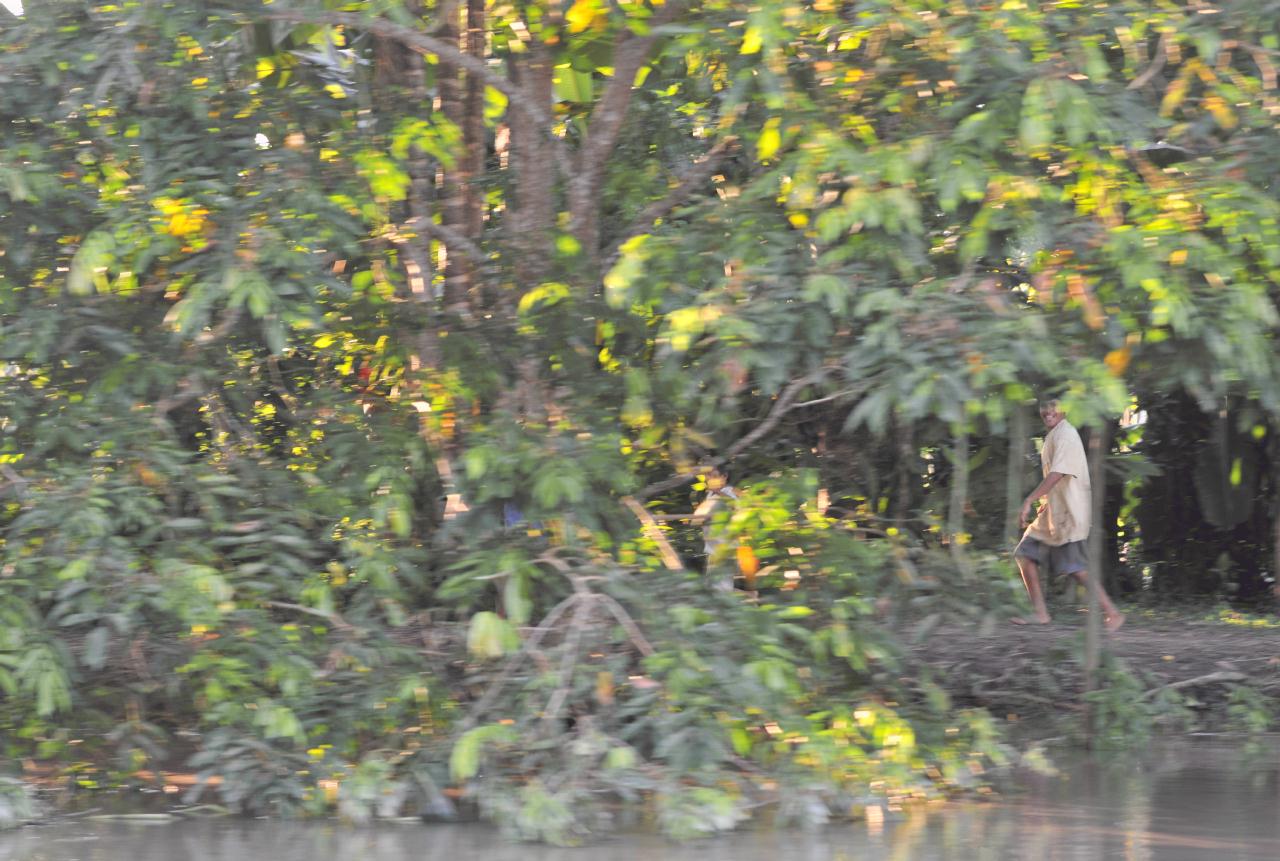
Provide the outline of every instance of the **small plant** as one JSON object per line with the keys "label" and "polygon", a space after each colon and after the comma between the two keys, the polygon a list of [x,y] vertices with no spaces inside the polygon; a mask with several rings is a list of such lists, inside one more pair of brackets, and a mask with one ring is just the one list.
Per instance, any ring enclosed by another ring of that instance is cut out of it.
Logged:
{"label": "small plant", "polygon": [[0,777],[0,831],[20,826],[35,819],[37,815],[36,804],[25,784],[14,778]]}
{"label": "small plant", "polygon": [[1273,704],[1264,696],[1249,686],[1238,685],[1231,688],[1226,707],[1227,725],[1228,730],[1253,736],[1266,732],[1271,726],[1274,719]]}
{"label": "small plant", "polygon": [[1108,657],[1098,669],[1098,687],[1084,696],[1090,705],[1093,733],[1098,745],[1106,747],[1125,747],[1138,744],[1149,737],[1157,715],[1152,703],[1145,696],[1146,690],[1140,679],[1121,662]]}

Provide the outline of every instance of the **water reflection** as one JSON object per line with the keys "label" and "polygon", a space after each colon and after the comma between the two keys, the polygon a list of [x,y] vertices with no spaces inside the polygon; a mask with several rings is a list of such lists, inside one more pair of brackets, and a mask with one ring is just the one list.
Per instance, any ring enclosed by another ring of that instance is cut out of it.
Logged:
{"label": "water reflection", "polygon": [[1098,757],[1081,760],[1058,777],[1021,775],[999,802],[928,808],[885,820],[804,832],[740,833],[681,847],[649,836],[613,840],[579,851],[509,844],[483,826],[384,825],[360,829],[334,825],[223,820],[154,825],[80,821],[29,829],[0,837],[0,861],[310,861],[314,859],[358,859],[362,861],[551,861],[573,856],[610,861],[805,861],[859,860],[894,861],[1044,859],[1048,861],[1252,859],[1280,859],[1280,772],[1274,747],[1241,755],[1240,748],[1210,741],[1160,745],[1138,757]]}

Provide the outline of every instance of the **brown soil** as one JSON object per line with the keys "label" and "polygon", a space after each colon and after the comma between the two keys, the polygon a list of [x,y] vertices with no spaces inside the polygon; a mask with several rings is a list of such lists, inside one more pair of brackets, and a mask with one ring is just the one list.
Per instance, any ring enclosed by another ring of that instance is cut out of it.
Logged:
{"label": "brown soil", "polygon": [[[927,674],[946,689],[958,706],[980,706],[1001,717],[1023,718],[1081,708],[1085,613],[1060,610],[1049,626],[1001,624],[982,628],[952,624],[934,631],[926,640],[908,648],[906,668],[911,675]],[[1138,678],[1146,693],[1138,695],[1152,699],[1163,689],[1176,691],[1194,708],[1205,710],[1224,699],[1232,686],[1244,685],[1267,697],[1280,696],[1280,627],[1273,621],[1266,626],[1191,618],[1157,617],[1134,611],[1120,630],[1104,637],[1105,648],[1121,667]]]}

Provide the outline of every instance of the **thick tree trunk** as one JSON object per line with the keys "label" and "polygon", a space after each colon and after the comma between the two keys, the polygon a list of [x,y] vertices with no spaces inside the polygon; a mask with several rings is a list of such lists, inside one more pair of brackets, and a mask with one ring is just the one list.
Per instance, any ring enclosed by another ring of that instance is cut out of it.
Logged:
{"label": "thick tree trunk", "polygon": [[[464,196],[465,220],[463,226],[466,236],[474,242],[479,240],[483,227],[484,203],[484,190],[478,181],[485,173],[488,150],[487,134],[484,119],[484,82],[474,75],[468,74],[466,78],[466,88],[463,132],[464,150],[459,176]],[[486,49],[485,32],[485,0],[467,0],[465,52],[470,56],[483,57]]]}
{"label": "thick tree trunk", "polygon": [[[512,239],[518,255],[513,265],[521,292],[544,280],[549,271],[550,250],[556,210],[555,195],[556,160],[552,148],[552,129],[538,125],[527,112],[511,112],[511,166],[514,176],[515,196],[508,222]],[[513,79],[525,99],[550,114],[553,92],[554,60],[547,46],[536,41],[526,53],[510,60]]]}
{"label": "thick tree trunk", "polygon": [[[396,246],[405,277],[405,297],[424,302],[432,300],[430,289],[433,269],[430,251],[430,239],[421,228],[430,221],[434,197],[434,163],[418,146],[410,149],[407,165],[410,181],[404,212],[405,228]],[[372,93],[374,103],[380,114],[387,116],[422,112],[429,109],[429,96],[426,85],[424,58],[394,38],[374,35],[375,86]],[[406,11],[415,16],[424,14],[423,0],[411,0],[405,4]]]}
{"label": "thick tree trunk", "polygon": [[[437,73],[437,86],[441,112],[456,127],[464,131],[463,147],[456,164],[441,171],[440,187],[442,224],[450,232],[466,237],[468,217],[467,206],[468,168],[472,162],[470,141],[464,136],[467,125],[467,106],[461,72],[458,64],[450,63],[442,56]],[[443,259],[445,305],[448,311],[466,319],[470,319],[473,285],[473,273],[471,263],[459,249],[445,241]],[[437,33],[440,39],[456,45],[465,53],[467,48],[460,27],[461,11],[460,0],[442,0],[437,12],[440,23]]]}
{"label": "thick tree trunk", "polygon": [[[637,36],[625,29],[614,45],[614,72],[589,118],[586,138],[578,153],[575,174],[569,181],[568,190],[571,230],[581,249],[589,271],[593,276],[598,273],[601,251],[600,207],[601,189],[609,158],[621,134],[633,96],[635,77],[649,60],[657,40],[656,35]],[[651,28],[657,28],[673,20],[681,12],[683,3],[672,0],[662,6],[649,24]]]}

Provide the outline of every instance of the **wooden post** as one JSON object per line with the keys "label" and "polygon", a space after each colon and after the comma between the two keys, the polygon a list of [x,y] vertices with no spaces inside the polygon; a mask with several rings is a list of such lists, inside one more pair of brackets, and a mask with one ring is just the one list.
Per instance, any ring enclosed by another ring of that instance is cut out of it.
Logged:
{"label": "wooden post", "polygon": [[[1088,461],[1091,484],[1091,528],[1087,542],[1088,560],[1088,613],[1087,617],[1084,664],[1084,688],[1086,697],[1096,689],[1098,668],[1100,664],[1102,643],[1102,622],[1099,595],[1103,564],[1102,526],[1099,522],[1105,498],[1105,464],[1111,432],[1110,423],[1104,420],[1091,432],[1088,447]],[[1087,698],[1084,705],[1086,747],[1092,748],[1095,740],[1094,712]]]}

